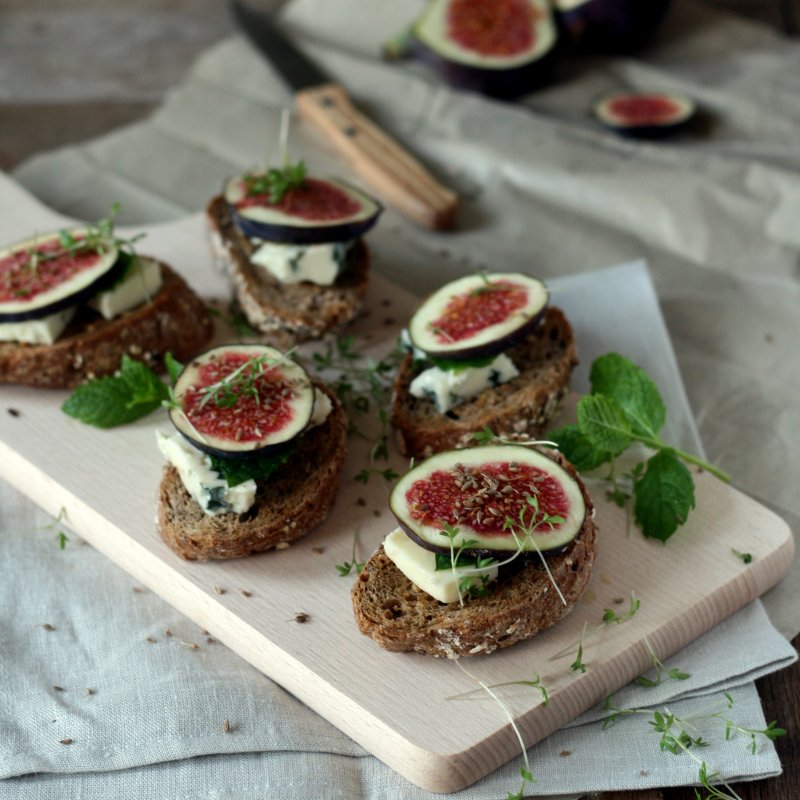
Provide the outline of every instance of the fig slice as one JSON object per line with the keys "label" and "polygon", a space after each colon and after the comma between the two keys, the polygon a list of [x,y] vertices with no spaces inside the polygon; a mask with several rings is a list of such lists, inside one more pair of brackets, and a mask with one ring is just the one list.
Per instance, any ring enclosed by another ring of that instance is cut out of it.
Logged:
{"label": "fig slice", "polygon": [[254,175],[232,177],[225,186],[224,196],[238,227],[246,236],[266,241],[296,244],[316,244],[352,240],[364,235],[376,222],[383,209],[382,205],[365,193],[340,180],[307,176],[301,185],[287,190],[278,202],[272,203],[268,193],[249,193],[246,180]]}
{"label": "fig slice", "polygon": [[214,348],[197,357],[184,367],[174,386],[174,403],[169,413],[171,420],[179,432],[195,447],[212,455],[229,458],[274,455],[281,451],[308,426],[313,414],[315,392],[310,378],[302,367],[275,348],[263,345],[229,345]]}
{"label": "fig slice", "polygon": [[412,345],[433,358],[463,360],[488,358],[498,354],[525,336],[540,322],[548,302],[548,292],[541,280],[519,273],[493,273],[486,275],[466,276],[443,286],[423,302],[409,322],[408,333]]}
{"label": "fig slice", "polygon": [[412,29],[411,52],[435,69],[445,80],[455,86],[506,99],[518,97],[541,85],[549,75],[557,35],[553,16],[547,0],[431,0]]}
{"label": "fig slice", "polygon": [[[562,549],[578,535],[584,523],[586,505],[580,484],[562,465],[538,450],[518,445],[498,445],[438,453],[415,467],[399,479],[390,496],[390,507],[400,525],[411,538],[425,548],[444,553],[451,553],[450,538],[444,533],[445,525],[458,530],[452,545],[457,549],[467,540],[469,544],[465,551],[488,551],[499,553],[554,551]],[[508,518],[514,523],[511,530],[503,528]]]}
{"label": "fig slice", "polygon": [[655,137],[662,136],[678,131],[688,123],[696,112],[696,106],[689,98],[673,94],[659,93],[636,93],[623,92],[605,96],[594,107],[594,115],[601,124],[623,135],[643,137]]}
{"label": "fig slice", "polygon": [[[115,280],[119,253],[117,246],[109,241],[101,247],[88,247],[84,250],[69,250],[62,244],[59,233],[51,233],[17,243],[0,252],[0,323],[19,322],[43,318],[78,304]],[[76,230],[69,233],[71,239],[79,240],[86,235],[86,230]]]}

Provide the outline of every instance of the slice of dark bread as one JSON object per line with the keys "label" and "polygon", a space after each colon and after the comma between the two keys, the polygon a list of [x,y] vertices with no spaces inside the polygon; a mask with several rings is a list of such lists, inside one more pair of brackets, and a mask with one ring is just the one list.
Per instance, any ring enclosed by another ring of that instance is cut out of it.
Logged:
{"label": "slice of dark bread", "polygon": [[325,421],[302,435],[290,458],[267,480],[258,482],[254,505],[242,514],[229,513],[212,516],[206,515],[184,487],[176,469],[169,462],[164,468],[159,493],[157,520],[159,532],[170,548],[183,558],[192,560],[231,559],[270,549],[297,539],[313,530],[327,517],[334,503],[346,454],[347,419],[342,407],[333,392],[320,384],[315,384],[331,398],[333,409]]}
{"label": "slice of dark bread", "polygon": [[586,503],[586,516],[578,536],[559,554],[547,558],[553,578],[568,604],[563,605],[537,555],[529,555],[503,568],[493,591],[487,596],[466,600],[462,608],[458,602],[443,604],[415,586],[386,555],[382,546],[367,561],[351,589],[355,616],[360,632],[374,639],[382,648],[396,652],[409,651],[449,658],[488,653],[531,637],[555,624],[569,613],[588,586],[596,551],[596,531],[594,507],[586,489],[571,464],[558,454],[547,453],[561,464],[578,480]]}
{"label": "slice of dark bread", "polygon": [[546,310],[542,323],[522,341],[506,351],[520,373],[516,378],[497,387],[487,389],[472,399],[460,404],[444,414],[438,411],[432,400],[411,396],[410,385],[421,369],[414,369],[412,354],[407,354],[399,369],[395,382],[391,422],[395,429],[398,448],[403,455],[423,458],[444,450],[473,445],[472,435],[488,426],[497,436],[524,435],[531,438],[542,435],[551,421],[557,416],[570,388],[571,372],[578,362],[571,326],[560,309],[551,307]]}
{"label": "slice of dark bread", "polygon": [[0,342],[0,383],[11,383],[46,388],[73,388],[88,379],[112,373],[119,369],[121,358],[125,354],[161,370],[164,354],[169,350],[178,361],[187,360],[195,355],[212,336],[213,324],[204,303],[178,274],[160,262],[163,283],[157,294],[150,300],[110,320],[105,319],[88,306],[81,306],[61,336],[52,345]]}
{"label": "slice of dark bread", "polygon": [[264,335],[264,340],[277,347],[285,349],[303,341],[318,339],[325,333],[338,331],[357,316],[367,287],[370,264],[369,250],[363,240],[358,240],[348,253],[346,267],[332,286],[321,286],[306,282],[283,284],[249,260],[255,246],[235,225],[223,197],[215,196],[207,206],[210,248],[218,267],[232,279],[236,298],[250,324]]}

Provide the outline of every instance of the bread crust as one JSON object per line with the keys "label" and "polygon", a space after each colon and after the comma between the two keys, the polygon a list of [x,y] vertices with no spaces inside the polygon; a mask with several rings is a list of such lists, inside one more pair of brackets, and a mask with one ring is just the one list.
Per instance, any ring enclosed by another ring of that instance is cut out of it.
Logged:
{"label": "bread crust", "polygon": [[346,454],[347,419],[344,410],[333,392],[322,384],[315,382],[315,386],[325,392],[331,400],[333,408],[326,420],[303,435],[288,461],[268,481],[258,481],[254,505],[243,514],[229,513],[212,516],[206,515],[184,487],[176,469],[169,462],[165,465],[160,483],[157,516],[158,530],[166,544],[181,557],[188,560],[232,559],[271,549],[281,544],[291,542],[308,533],[322,523],[333,507]]}
{"label": "bread crust", "polygon": [[578,361],[572,328],[561,310],[550,306],[546,311],[541,324],[521,342],[506,351],[521,373],[505,384],[485,390],[476,397],[455,407],[445,414],[438,411],[431,400],[412,396],[409,386],[418,373],[413,367],[412,354],[407,354],[400,367],[395,381],[391,421],[395,429],[398,448],[403,455],[423,458],[445,450],[463,448],[473,444],[473,434],[488,427],[498,436],[540,436],[557,416],[570,389],[571,374]]}
{"label": "bread crust", "polygon": [[331,286],[320,286],[312,283],[282,284],[249,260],[254,248],[248,238],[241,233],[233,221],[222,195],[211,198],[206,210],[211,251],[216,264],[232,281],[236,298],[250,324],[263,334],[266,342],[283,349],[304,341],[319,339],[327,332],[337,332],[356,317],[367,289],[370,266],[370,253],[362,238],[356,241],[348,253],[347,268]]}
{"label": "bread crust", "polygon": [[596,552],[597,533],[594,506],[584,485],[570,463],[557,453],[546,453],[562,465],[578,482],[586,504],[586,516],[577,537],[560,554],[548,557],[548,564],[554,579],[566,601],[566,606],[560,600],[538,558],[533,556],[519,559],[514,569],[502,574],[494,589],[488,596],[467,600],[462,608],[458,602],[445,604],[428,595],[412,583],[385,554],[382,546],[367,560],[351,591],[355,617],[359,630],[387,650],[398,652],[408,651],[448,658],[490,653],[529,638],[557,623],[570,612],[589,584]]}
{"label": "bread crust", "polygon": [[164,263],[159,261],[163,282],[157,294],[149,301],[108,321],[90,308],[81,306],[61,337],[51,345],[8,342],[0,343],[0,383],[11,383],[43,388],[73,388],[88,379],[112,373],[119,369],[121,358],[126,354],[156,369],[162,368],[164,352],[170,351],[178,361],[188,360],[201,350],[213,333],[213,324],[204,304],[182,278]]}

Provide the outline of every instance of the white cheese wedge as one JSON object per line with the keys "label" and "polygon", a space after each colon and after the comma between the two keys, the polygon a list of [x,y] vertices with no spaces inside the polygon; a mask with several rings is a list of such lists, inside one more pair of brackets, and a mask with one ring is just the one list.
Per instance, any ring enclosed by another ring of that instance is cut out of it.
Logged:
{"label": "white cheese wedge", "polygon": [[459,370],[443,370],[437,367],[432,367],[419,374],[410,384],[409,391],[413,396],[423,399],[427,398],[434,402],[438,411],[444,413],[461,403],[470,399],[486,389],[498,386],[509,381],[518,376],[519,372],[507,354],[501,354],[485,367],[472,367]]}
{"label": "white cheese wedge", "polygon": [[160,265],[153,259],[137,257],[129,269],[124,280],[105,291],[99,292],[88,301],[88,305],[98,311],[105,319],[109,320],[151,299],[160,289],[162,282]]}
{"label": "white cheese wedge", "polygon": [[436,558],[434,553],[420,546],[410,539],[402,529],[398,527],[387,536],[383,543],[384,551],[402,573],[420,589],[443,603],[457,602],[459,598],[459,584],[463,578],[468,577],[473,585],[481,585],[484,575],[491,581],[497,579],[498,571],[497,566],[483,568],[478,575],[474,567],[459,567],[436,571]]}
{"label": "white cheese wedge", "polygon": [[0,341],[10,341],[31,344],[53,344],[65,329],[75,312],[75,306],[42,318],[18,322],[12,322],[0,323]]}
{"label": "white cheese wedge", "polygon": [[213,469],[208,456],[187,443],[179,434],[165,434],[157,431],[158,446],[163,455],[176,469],[185,488],[207,515],[212,516],[230,512],[243,513],[251,507],[255,499],[257,484],[251,479],[230,488],[223,477]]}
{"label": "white cheese wedge", "polygon": [[257,248],[250,257],[251,262],[264,269],[280,282],[286,284],[298,283],[304,281],[328,287],[334,283],[346,260],[347,252],[354,242],[341,242],[311,245],[296,245],[272,243],[254,239],[253,243]]}

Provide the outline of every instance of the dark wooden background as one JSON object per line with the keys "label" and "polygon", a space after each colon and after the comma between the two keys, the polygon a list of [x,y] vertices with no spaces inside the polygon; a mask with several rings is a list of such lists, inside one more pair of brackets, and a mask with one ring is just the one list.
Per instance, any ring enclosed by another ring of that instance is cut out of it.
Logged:
{"label": "dark wooden background", "polygon": [[[126,4],[113,0],[0,0],[0,169],[8,171],[28,157],[42,151],[97,136],[125,124],[145,117],[157,106],[169,88],[177,83],[200,51],[233,31],[233,23],[222,0],[139,0]],[[776,719],[790,734],[775,743],[785,772],[778,778],[734,786],[742,800],[792,800],[800,797],[800,719],[800,664],[758,682],[767,720]],[[800,18],[800,0],[712,0],[715,5],[741,12],[796,35]],[[592,800],[695,800],[694,788],[614,793],[593,796]],[[800,635],[792,643],[800,648]]]}

